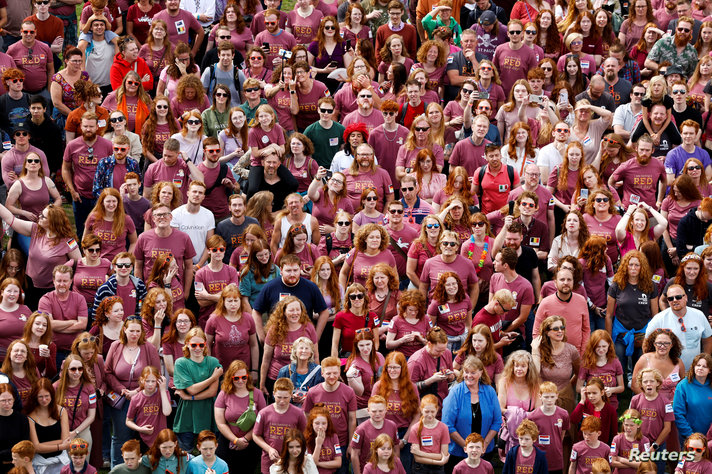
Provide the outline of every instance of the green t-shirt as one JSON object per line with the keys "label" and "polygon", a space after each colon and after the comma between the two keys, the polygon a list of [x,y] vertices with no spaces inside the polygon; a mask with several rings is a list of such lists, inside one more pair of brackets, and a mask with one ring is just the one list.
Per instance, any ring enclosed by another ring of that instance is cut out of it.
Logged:
{"label": "green t-shirt", "polygon": [[221,113],[212,107],[202,111],[202,117],[204,125],[204,134],[207,136],[217,138],[220,131],[224,130],[227,126],[229,121],[229,112],[230,106],[225,112]]}
{"label": "green t-shirt", "polygon": [[313,142],[314,148],[314,152],[312,156],[317,162],[321,166],[328,169],[330,166],[334,156],[342,147],[344,143],[343,135],[345,130],[344,126],[334,120],[330,129],[324,129],[320,124],[318,120],[307,127],[304,134]]}
{"label": "green t-shirt", "polygon": [[460,37],[462,33],[462,29],[456,20],[452,17],[450,17],[449,25],[445,25],[439,14],[434,19],[432,16],[432,12],[429,12],[422,20],[423,27],[427,34],[428,38],[433,39],[433,33],[438,27],[445,26],[449,27],[451,29],[453,36],[453,41],[456,45],[460,46]]}
{"label": "green t-shirt", "polygon": [[[173,430],[177,433],[191,432],[197,434],[203,430],[215,431],[213,408],[215,397],[202,400],[180,400],[176,412]],[[202,362],[198,363],[188,358],[182,357],[176,360],[174,371],[174,384],[176,388],[184,390],[193,385],[209,378],[220,364],[216,358],[211,356],[206,356]]]}

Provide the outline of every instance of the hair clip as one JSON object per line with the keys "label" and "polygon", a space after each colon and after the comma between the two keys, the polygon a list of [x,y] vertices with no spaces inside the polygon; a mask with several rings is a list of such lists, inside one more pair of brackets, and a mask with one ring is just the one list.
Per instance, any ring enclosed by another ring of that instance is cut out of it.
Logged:
{"label": "hair clip", "polygon": [[694,260],[700,262],[702,261],[702,257],[695,253],[687,253],[689,254],[685,255],[681,261],[681,264],[687,262],[685,261]]}
{"label": "hair clip", "polygon": [[642,425],[642,421],[638,418],[634,418],[630,413],[626,413],[619,417],[619,422],[623,422],[627,420],[631,420],[638,425]]}

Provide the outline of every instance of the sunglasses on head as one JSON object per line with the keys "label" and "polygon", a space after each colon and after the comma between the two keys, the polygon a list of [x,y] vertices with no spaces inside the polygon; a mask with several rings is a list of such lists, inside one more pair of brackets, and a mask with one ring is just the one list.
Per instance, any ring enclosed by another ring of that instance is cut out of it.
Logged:
{"label": "sunglasses on head", "polygon": [[349,295],[349,299],[352,301],[358,300],[360,299],[364,299],[364,294],[362,293],[353,293]]}
{"label": "sunglasses on head", "polygon": [[80,340],[81,343],[85,344],[90,343],[94,343],[97,341],[97,337],[93,336],[89,336],[91,337],[85,337]]}
{"label": "sunglasses on head", "polygon": [[133,316],[129,316],[126,320],[127,322],[130,321],[142,321],[142,320],[141,316],[137,315],[131,315]]}
{"label": "sunglasses on head", "polygon": [[365,327],[367,328],[361,328],[356,330],[355,333],[355,334],[368,333],[372,333],[371,328]]}
{"label": "sunglasses on head", "polygon": [[202,343],[190,343],[190,347],[193,349],[199,348],[202,349],[204,348],[206,344],[204,342]]}

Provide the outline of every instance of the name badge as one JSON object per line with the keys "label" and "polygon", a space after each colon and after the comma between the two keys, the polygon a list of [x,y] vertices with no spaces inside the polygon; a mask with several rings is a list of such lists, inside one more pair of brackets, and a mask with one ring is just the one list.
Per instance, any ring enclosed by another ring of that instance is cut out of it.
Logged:
{"label": "name badge", "polygon": [[421,439],[421,445],[424,447],[428,447],[433,446],[433,437],[431,436],[422,436]]}
{"label": "name badge", "polygon": [[589,61],[586,61],[582,60],[581,62],[580,60],[581,68],[584,69],[588,69],[590,64]]}
{"label": "name badge", "polygon": [[449,304],[445,304],[437,307],[440,313],[445,313],[450,311]]}
{"label": "name badge", "polygon": [[179,35],[185,34],[186,32],[185,24],[183,20],[178,20],[180,21],[176,21],[175,24],[176,30]]}
{"label": "name badge", "polygon": [[499,191],[500,193],[507,192],[508,188],[508,185],[504,184],[500,184],[499,187]]}
{"label": "name badge", "polygon": [[291,296],[291,294],[289,293],[280,293],[279,295],[279,299],[280,301],[289,296]]}
{"label": "name badge", "polygon": [[531,237],[530,240],[530,246],[534,247],[538,247],[540,244],[540,238],[536,237]]}
{"label": "name badge", "polygon": [[183,180],[181,179],[174,179],[173,182],[173,184],[179,188],[181,188]]}
{"label": "name badge", "polygon": [[334,137],[329,139],[329,146],[338,146],[338,137]]}
{"label": "name badge", "polygon": [[102,119],[100,120],[98,120],[97,124],[99,128],[106,127],[107,125],[106,120]]}
{"label": "name badge", "polygon": [[675,382],[679,382],[680,380],[680,376],[678,372],[672,372],[669,377],[671,381]]}
{"label": "name badge", "polygon": [[635,194],[631,194],[630,197],[630,203],[634,204],[638,204],[640,201],[640,196],[639,196]]}
{"label": "name badge", "polygon": [[539,438],[539,444],[542,445],[550,445],[550,436],[548,435],[540,435]]}
{"label": "name badge", "polygon": [[269,139],[268,136],[264,135],[261,139],[262,143],[265,144],[269,143]]}

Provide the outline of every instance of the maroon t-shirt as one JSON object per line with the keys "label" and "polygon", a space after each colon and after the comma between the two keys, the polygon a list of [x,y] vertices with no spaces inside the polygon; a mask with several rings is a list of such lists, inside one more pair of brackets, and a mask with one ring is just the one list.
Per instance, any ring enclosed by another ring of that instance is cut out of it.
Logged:
{"label": "maroon t-shirt", "polygon": [[672,402],[662,395],[658,395],[653,401],[647,399],[644,393],[636,394],[631,400],[630,407],[636,409],[640,412],[642,424],[640,425],[641,431],[652,442],[656,441],[661,431],[663,430],[665,421],[673,423],[675,419]]}
{"label": "maroon t-shirt", "polygon": [[[202,286],[207,292],[213,295],[221,293],[224,288],[230,284],[238,285],[239,281],[237,270],[229,265],[224,264],[221,270],[216,272],[211,269],[209,265],[200,268],[195,274],[195,283]],[[201,307],[199,313],[199,322],[201,327],[205,327],[207,321],[211,314],[215,309],[215,304]]]}
{"label": "maroon t-shirt", "polygon": [[101,249],[101,256],[110,261],[118,254],[127,250],[127,235],[136,233],[136,229],[133,220],[126,214],[123,233],[117,236],[113,230],[113,222],[104,219],[98,221],[95,214],[90,214],[86,222],[86,228],[96,235],[102,240]]}
{"label": "maroon t-shirt", "polygon": [[277,380],[280,368],[290,364],[290,358],[293,344],[299,337],[306,337],[316,344],[318,343],[314,326],[308,322],[298,329],[293,331],[287,331],[284,340],[280,341],[275,341],[272,331],[268,332],[265,339],[265,344],[269,345],[273,347],[273,355],[269,367],[268,377],[273,380]]}
{"label": "maroon t-shirt", "polygon": [[85,298],[87,305],[93,304],[95,295],[99,287],[106,282],[111,271],[111,261],[103,257],[98,266],[87,266],[80,260],[77,264],[75,273],[73,277],[73,289]]}
{"label": "maroon t-shirt", "polygon": [[[396,340],[401,338],[410,333],[418,333],[425,337],[430,327],[429,319],[425,317],[412,324],[400,315],[394,317],[391,321],[388,331],[389,334],[394,334]],[[422,342],[417,338],[412,341],[401,344],[397,349],[400,352],[407,358],[409,357],[424,346]]]}
{"label": "maroon t-shirt", "polygon": [[454,272],[459,275],[464,287],[466,288],[477,283],[478,279],[474,266],[471,260],[465,258],[460,255],[456,255],[455,260],[451,263],[445,263],[439,255],[425,261],[420,278],[421,282],[429,282],[429,290],[428,297],[432,298],[435,289],[438,283],[441,274],[448,272]]}
{"label": "maroon t-shirt", "polygon": [[591,470],[591,465],[594,460],[598,458],[602,458],[610,462],[610,448],[606,443],[600,442],[597,448],[591,448],[585,441],[581,441],[573,445],[570,457],[570,461],[572,462],[576,461],[576,474],[590,474]]}
{"label": "maroon t-shirt", "polygon": [[439,304],[439,302],[434,300],[431,301],[427,311],[427,314],[436,321],[436,325],[444,329],[448,336],[458,336],[464,333],[467,316],[472,312],[472,307],[469,296],[466,294],[462,301],[455,303],[447,303]]}
{"label": "maroon t-shirt", "polygon": [[327,87],[320,81],[314,80],[311,91],[307,93],[302,93],[297,87],[297,94],[299,106],[299,113],[296,117],[296,125],[299,130],[303,130],[311,124],[319,120],[317,105],[319,99],[330,95]]}
{"label": "maroon t-shirt", "polygon": [[[152,425],[154,428],[153,433],[149,434],[144,433],[140,433],[142,441],[151,447],[160,432],[167,427],[167,418],[162,411],[162,405],[161,394],[158,389],[151,395],[146,395],[142,389],[137,394],[132,397],[128,408],[127,417],[132,420],[139,426]],[[170,394],[168,396],[170,401]]]}
{"label": "maroon t-shirt", "polygon": [[564,409],[557,406],[554,413],[548,416],[539,408],[527,414],[527,419],[534,421],[539,429],[539,436],[534,445],[546,453],[547,463],[550,470],[558,470],[563,469],[563,437],[565,432],[569,430],[570,425],[568,412]]}
{"label": "maroon t-shirt", "polygon": [[205,329],[207,335],[213,336],[214,340],[214,345],[212,349],[212,353],[219,361],[223,367],[228,366],[234,360],[239,360],[244,361],[248,368],[252,368],[251,361],[251,355],[249,343],[250,336],[256,333],[255,323],[250,313],[244,311],[236,322],[229,321],[224,317],[212,314],[208,320]]}
{"label": "maroon t-shirt", "polygon": [[[387,399],[386,419],[394,422],[399,429],[408,427],[413,420],[404,416],[401,405],[402,405],[402,401],[399,392],[391,391]],[[374,385],[370,395],[379,394],[381,384],[378,380]],[[415,384],[411,383],[416,400],[419,398],[419,393]]]}
{"label": "maroon t-shirt", "polygon": [[343,383],[339,383],[337,389],[331,392],[326,391],[321,383],[309,389],[307,393],[303,407],[304,411],[308,413],[313,407],[315,403],[324,403],[329,412],[341,446],[347,446],[348,441],[348,425],[349,413],[357,411],[357,403],[355,394],[352,388]]}
{"label": "maroon t-shirt", "polygon": [[357,427],[350,441],[351,449],[359,449],[359,456],[360,466],[365,466],[368,462],[371,456],[373,441],[381,434],[387,434],[394,440],[398,440],[396,424],[390,420],[385,419],[383,425],[380,429],[374,427],[369,418]]}
{"label": "maroon t-shirt", "polygon": [[[262,437],[269,446],[281,452],[283,444],[283,439],[290,429],[296,429],[303,432],[306,427],[306,420],[305,411],[297,407],[290,404],[285,413],[279,414],[273,405],[268,406],[259,412],[252,432]],[[261,457],[261,472],[265,473],[269,472],[269,468],[272,463],[267,453],[263,451]]]}
{"label": "maroon t-shirt", "polygon": [[612,175],[614,181],[623,181],[623,190],[622,203],[626,209],[630,204],[632,195],[637,195],[640,202],[644,202],[652,206],[656,205],[658,182],[665,182],[666,177],[664,165],[661,161],[653,157],[647,165],[642,165],[635,159],[630,159],[623,163],[616,169]]}

